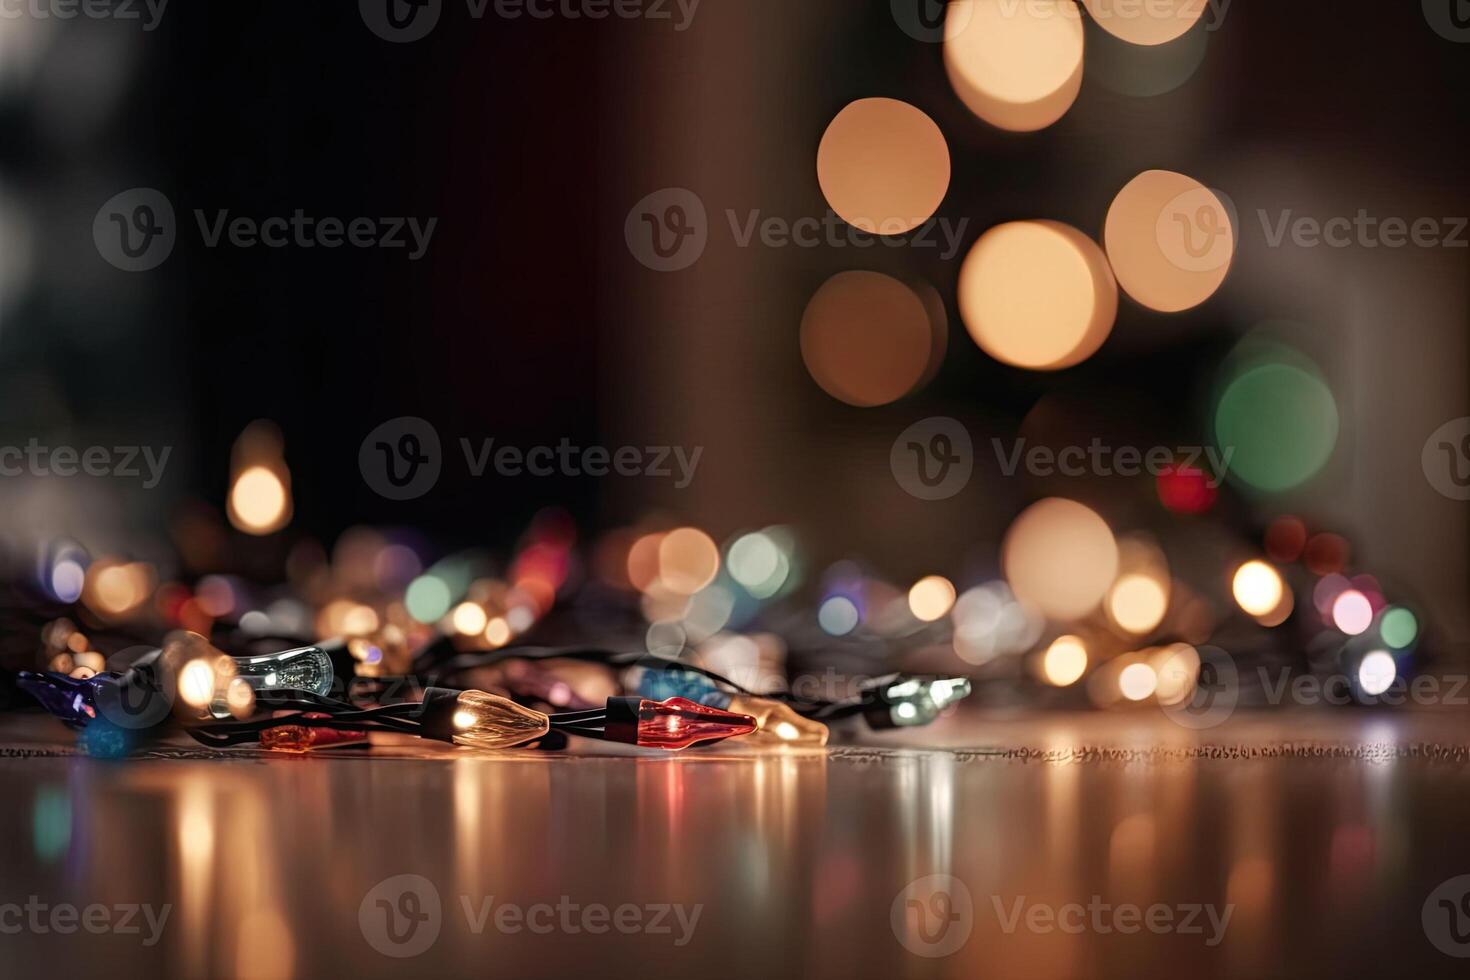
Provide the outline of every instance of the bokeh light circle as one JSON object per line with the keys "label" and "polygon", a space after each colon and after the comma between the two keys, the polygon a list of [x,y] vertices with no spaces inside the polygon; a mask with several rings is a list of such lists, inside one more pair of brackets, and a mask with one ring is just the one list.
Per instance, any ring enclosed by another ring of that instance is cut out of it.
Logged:
{"label": "bokeh light circle", "polygon": [[1313,373],[1293,364],[1270,362],[1248,368],[1229,382],[1217,405],[1215,416],[1216,444],[1231,455],[1228,464],[1231,475],[1260,491],[1277,492],[1298,487],[1320,471],[1332,454],[1340,430],[1337,404],[1325,382]]}
{"label": "bokeh light circle", "polygon": [[1281,606],[1286,584],[1275,568],[1263,561],[1251,561],[1243,564],[1235,573],[1232,583],[1233,594],[1240,607],[1248,614],[1257,617],[1269,616]]}
{"label": "bokeh light circle", "polygon": [[800,346],[803,360],[813,380],[830,395],[851,406],[868,407],[888,404],[910,393],[921,382],[930,363],[934,342],[930,314],[923,301],[911,288],[891,277],[869,271],[850,271],[837,274],[822,285],[807,306],[800,328]]}
{"label": "bokeh light circle", "polygon": [[1411,610],[1401,607],[1393,607],[1384,612],[1380,622],[1379,632],[1384,642],[1394,649],[1402,650],[1411,647],[1417,639],[1419,631],[1418,619]]}
{"label": "bokeh light circle", "polygon": [[1150,46],[1165,44],[1181,37],[1198,23],[1207,6],[1206,0],[1117,0],[1081,0],[1091,17],[1111,35],[1132,44]]}
{"label": "bokeh light circle", "polygon": [[1397,665],[1392,655],[1384,651],[1373,651],[1366,655],[1359,665],[1358,674],[1359,687],[1366,696],[1378,696],[1389,690],[1397,676]]}
{"label": "bokeh light circle", "polygon": [[1058,121],[1073,104],[1082,85],[1084,33],[1080,12],[1072,0],[951,0],[947,11],[944,55],[947,72],[958,97],[980,118],[1000,128],[1020,132],[1038,131]]}
{"label": "bokeh light circle", "polygon": [[962,265],[958,284],[960,315],[973,339],[989,355],[1006,364],[1033,370],[1058,370],[1081,363],[1097,351],[1112,330],[1118,307],[1117,285],[1099,247],[1075,228],[1053,221],[1024,221],[1004,224],[989,230],[977,241]]}
{"label": "bokeh light circle", "polygon": [[712,583],[720,568],[719,549],[713,540],[701,530],[690,527],[671,531],[660,539],[658,546],[659,581],[668,591],[677,595],[691,596]]}
{"label": "bokeh light circle", "polygon": [[1060,637],[1051,644],[1043,656],[1042,671],[1047,683],[1057,687],[1066,687],[1076,683],[1085,674],[1088,662],[1087,649],[1079,637],[1069,635]]}
{"label": "bokeh light circle", "polygon": [[1055,619],[1068,620],[1083,617],[1098,607],[1116,577],[1119,563],[1119,550],[1111,529],[1101,517],[1083,504],[1062,498],[1048,498],[1028,507],[1009,528],[1002,546],[1002,560],[1005,574],[1017,598]]}
{"label": "bokeh light circle", "polygon": [[1140,636],[1153,631],[1162,621],[1167,610],[1169,595],[1164,585],[1151,576],[1139,574],[1129,574],[1120,577],[1108,594],[1108,611],[1114,622],[1126,632]]}
{"label": "bokeh light circle", "polygon": [[923,622],[935,622],[950,612],[956,601],[956,591],[954,586],[948,579],[937,575],[923,578],[914,584],[909,591],[908,600],[910,610],[915,617]]}
{"label": "bokeh light circle", "polygon": [[1188,176],[1170,171],[1152,170],[1139,174],[1118,193],[1109,210],[1105,224],[1104,243],[1109,261],[1122,289],[1137,302],[1156,311],[1171,313],[1190,309],[1208,300],[1225,280],[1234,257],[1237,231],[1233,210],[1221,196]]}
{"label": "bokeh light circle", "polygon": [[818,147],[817,164],[819,184],[830,207],[847,223],[868,233],[895,236],[912,230],[932,218],[948,190],[951,174],[949,149],[941,131],[929,116],[909,103],[887,98],[864,98],[848,104],[830,123]]}
{"label": "bokeh light circle", "polygon": [[1158,675],[1151,665],[1143,663],[1135,663],[1127,666],[1120,673],[1118,682],[1120,691],[1129,701],[1142,701],[1152,696],[1158,688]]}
{"label": "bokeh light circle", "polygon": [[1361,592],[1355,589],[1349,589],[1339,594],[1332,604],[1332,621],[1337,628],[1349,636],[1357,636],[1366,632],[1371,626],[1374,614],[1370,600]]}

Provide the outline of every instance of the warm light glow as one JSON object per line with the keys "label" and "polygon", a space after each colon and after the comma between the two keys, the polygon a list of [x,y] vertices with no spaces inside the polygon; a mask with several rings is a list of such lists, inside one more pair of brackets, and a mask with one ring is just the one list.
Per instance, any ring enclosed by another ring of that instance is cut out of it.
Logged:
{"label": "warm light glow", "polygon": [[1235,252],[1236,231],[1231,213],[1215,193],[1186,175],[1164,170],[1151,170],[1138,175],[1118,193],[1107,215],[1104,238],[1106,251],[1119,285],[1134,299],[1148,308],[1163,312],[1178,312],[1197,306],[1215,294],[1227,275]]}
{"label": "warm light glow", "polygon": [[1097,608],[1118,573],[1119,553],[1114,536],[1102,518],[1082,504],[1058,497],[1037,502],[1020,515],[1008,530],[1002,548],[1002,561],[1006,576],[1017,598],[1055,619],[1068,620],[1083,617]]}
{"label": "warm light glow", "polygon": [[268,467],[252,465],[237,476],[229,495],[228,512],[232,524],[241,530],[254,535],[270,534],[284,527],[290,517],[290,501],[288,492],[280,477]]}
{"label": "warm light glow", "polygon": [[954,605],[956,597],[956,589],[949,580],[941,576],[929,576],[915,583],[910,590],[908,597],[909,607],[915,617],[924,622],[934,622],[946,615]]}
{"label": "warm light glow", "polygon": [[1198,22],[1207,5],[1207,0],[1147,0],[1143,2],[1129,2],[1125,0],[1081,0],[1091,16],[1101,27],[1116,37],[1137,45],[1161,45],[1180,38]]}
{"label": "warm light glow", "polygon": [[1347,590],[1338,595],[1332,606],[1332,619],[1337,628],[1349,636],[1361,635],[1368,630],[1372,623],[1373,613],[1371,602],[1362,592],[1355,590]]}
{"label": "warm light glow", "polygon": [[950,155],[942,132],[926,114],[906,102],[885,98],[866,98],[850,103],[835,117],[822,137],[817,156],[818,181],[830,206],[844,220],[860,230],[881,235],[905,234],[931,218],[944,198],[950,182]]}
{"label": "warm light glow", "polygon": [[504,646],[512,637],[512,632],[509,624],[504,617],[496,617],[488,622],[484,632],[485,639],[491,646],[496,647]]}
{"label": "warm light glow", "polygon": [[807,306],[799,329],[802,359],[813,380],[832,397],[856,407],[871,407],[891,403],[915,390],[929,367],[934,340],[930,314],[920,296],[900,281],[875,272],[851,271],[835,275],[820,287]]}
{"label": "warm light glow", "polygon": [[1251,561],[1242,565],[1234,575],[1232,587],[1235,600],[1245,612],[1256,617],[1270,616],[1281,605],[1285,586],[1280,574],[1270,565],[1262,561]]}
{"label": "warm light glow", "polygon": [[1124,668],[1119,676],[1119,688],[1124,697],[1132,701],[1142,701],[1153,695],[1157,687],[1157,674],[1151,666],[1141,663],[1135,663]]}
{"label": "warm light glow", "polygon": [[659,567],[659,580],[664,587],[676,595],[692,596],[711,583],[718,572],[720,560],[718,547],[708,535],[696,528],[682,528],[665,535],[659,543],[658,551]]}
{"label": "warm light glow", "polygon": [[1060,637],[1052,643],[1044,655],[1042,665],[1044,677],[1048,684],[1059,687],[1067,687],[1081,679],[1087,669],[1088,657],[1085,646],[1080,638],[1068,635]]}
{"label": "warm light glow", "polygon": [[1000,225],[981,235],[962,265],[958,286],[960,315],[971,336],[984,351],[1003,363],[1033,370],[1058,370],[1083,362],[1100,348],[1112,330],[1118,306],[1117,286],[1102,251],[1090,239],[1072,227],[1053,221],[1023,221]]}
{"label": "warm light glow", "polygon": [[658,584],[659,570],[659,548],[664,536],[661,532],[642,535],[629,547],[626,564],[626,574],[631,585],[642,592],[648,592]]}
{"label": "warm light glow", "polygon": [[341,619],[341,631],[343,635],[358,636],[365,635],[373,632],[379,627],[379,618],[375,610],[368,606],[353,603],[344,612]]}
{"label": "warm light glow", "polygon": [[1394,658],[1385,651],[1374,651],[1365,656],[1359,666],[1358,677],[1359,686],[1366,695],[1375,696],[1382,694],[1390,688],[1397,676],[1397,667]]}
{"label": "warm light glow", "polygon": [[489,618],[484,608],[476,603],[466,602],[455,607],[451,616],[451,623],[454,629],[459,633],[466,636],[476,635],[485,631],[489,622]]}
{"label": "warm light glow", "polygon": [[1164,616],[1168,606],[1168,594],[1163,585],[1152,577],[1138,574],[1123,575],[1113,587],[1108,598],[1108,610],[1114,622],[1125,631],[1137,635],[1147,634],[1157,628]]}
{"label": "warm light glow", "polygon": [[243,720],[252,713],[255,703],[255,693],[249,682],[244,677],[236,677],[231,680],[226,689],[226,704],[230,712],[235,718]]}
{"label": "warm light glow", "polygon": [[521,744],[544,735],[549,730],[549,721],[546,715],[521,706],[505,698],[474,690],[459,692],[450,720],[454,730],[451,739],[454,744],[486,749],[505,748]]}
{"label": "warm light glow", "polygon": [[181,700],[191,707],[202,708],[208,705],[213,699],[215,688],[215,669],[206,659],[195,659],[190,661],[181,669],[178,679],[178,693]]}
{"label": "warm light glow", "polygon": [[1232,214],[1218,195],[1185,174],[1153,169],[1137,176],[1118,193],[1107,215],[1104,237],[1106,251],[1121,288],[1142,305],[1161,312],[1179,312],[1202,304],[1216,292],[1227,275],[1234,256],[1236,235]]}
{"label": "warm light glow", "polygon": [[1026,132],[1042,129],[1057,121],[1071,107],[1080,89],[1083,70],[1084,31],[1079,12],[1071,0],[954,0],[948,5],[944,54],[949,78],[958,96],[977,116],[1002,129]]}
{"label": "warm light glow", "polygon": [[755,719],[758,728],[751,740],[756,744],[820,746],[827,744],[829,733],[827,726],[800,715],[787,705],[774,700],[736,695],[729,703],[728,710],[739,715],[747,715]]}
{"label": "warm light glow", "polygon": [[143,563],[97,562],[90,567],[83,590],[83,601],[96,612],[105,616],[121,616],[134,610],[147,600],[155,584],[155,578],[151,567]]}

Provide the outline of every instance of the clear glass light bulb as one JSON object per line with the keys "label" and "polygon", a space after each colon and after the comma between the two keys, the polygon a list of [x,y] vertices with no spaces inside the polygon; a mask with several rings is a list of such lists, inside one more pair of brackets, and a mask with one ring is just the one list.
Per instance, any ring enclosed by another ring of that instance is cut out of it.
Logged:
{"label": "clear glass light bulb", "polygon": [[754,717],[759,727],[752,739],[764,745],[826,746],[829,736],[829,731],[826,725],[801,716],[786,704],[769,699],[741,696],[735,696],[729,701],[729,710]]}
{"label": "clear glass light bulb", "polygon": [[468,690],[458,693],[450,720],[452,732],[450,740],[455,744],[478,748],[495,749],[514,746],[546,735],[550,726],[547,715],[521,706],[505,698],[477,691]]}
{"label": "clear glass light bulb", "polygon": [[254,690],[302,690],[325,696],[331,694],[335,677],[330,656],[318,647],[307,647],[262,656],[233,658],[238,676],[245,679]]}

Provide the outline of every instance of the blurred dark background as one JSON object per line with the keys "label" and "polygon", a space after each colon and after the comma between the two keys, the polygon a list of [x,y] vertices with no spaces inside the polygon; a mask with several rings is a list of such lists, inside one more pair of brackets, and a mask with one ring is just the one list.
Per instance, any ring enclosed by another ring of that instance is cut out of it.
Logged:
{"label": "blurred dark background", "polygon": [[[1356,556],[1426,604],[1450,636],[1467,634],[1467,511],[1426,484],[1418,460],[1429,432],[1470,410],[1466,381],[1467,249],[1269,249],[1257,214],[1448,216],[1469,213],[1462,159],[1470,69],[1466,48],[1434,33],[1418,5],[1231,3],[1187,83],[1144,99],[1107,66],[1108,37],[1089,24],[1089,73],[1073,111],[1040,134],[1002,134],[975,119],[949,88],[939,48],[900,31],[889,3],[704,2],[683,32],[671,21],[471,18],[464,4],[447,2],[436,30],[417,43],[388,43],[367,29],[357,5],[168,5],[155,31],[121,20],[0,19],[0,440],[174,446],[161,487],[0,481],[5,535],[68,534],[103,550],[136,548],[192,499],[223,506],[234,440],[253,419],[272,419],[282,431],[295,508],[292,532],[330,541],[353,524],[416,526],[443,548],[508,539],[543,505],[560,504],[591,529],[661,511],[724,534],[777,520],[800,528],[818,562],[859,553],[899,577],[993,561],[1000,534],[1024,503],[1059,488],[1001,474],[989,444],[1060,416],[1062,429],[1152,445],[1208,442],[1210,386],[1232,344],[1261,325],[1320,364],[1337,398],[1343,426],[1330,464],[1301,490],[1267,499],[1230,489],[1209,526],[1169,524],[1145,482],[1069,481],[1066,490],[1118,525],[1177,535],[1254,538],[1267,520],[1288,510],[1351,538]],[[794,218],[826,212],[813,161],[822,130],[841,106],[866,95],[902,98],[929,113],[949,140],[954,175],[939,217],[967,221],[964,246],[999,221],[1044,216],[1097,235],[1115,192],[1141,169],[1176,168],[1228,193],[1240,215],[1237,263],[1214,300],[1184,315],[1156,315],[1124,298],[1111,340],[1086,364],[1058,374],[1023,373],[990,360],[968,337],[954,307],[959,258],[912,248],[738,248],[725,212]],[[949,305],[948,355],[925,389],[884,408],[854,409],[829,398],[805,373],[796,337],[806,299],[834,272],[865,268],[931,283]],[[697,480],[686,490],[652,479],[469,478],[458,440],[705,447]],[[204,247],[193,210],[266,218],[302,209],[310,216],[438,218],[429,254],[415,263],[401,250]],[[960,497],[932,505],[904,495],[887,469],[895,434],[931,414],[965,420],[977,443],[977,477]],[[695,190],[710,211],[710,247],[694,268],[672,275],[640,266],[623,241],[624,218],[641,196],[671,185]],[[402,414],[429,419],[444,440],[445,472],[435,491],[413,502],[388,502],[364,484],[356,460],[364,435]],[[162,190],[179,216],[179,246],[158,270],[127,274],[101,260],[90,233],[101,202],[133,186]]]}

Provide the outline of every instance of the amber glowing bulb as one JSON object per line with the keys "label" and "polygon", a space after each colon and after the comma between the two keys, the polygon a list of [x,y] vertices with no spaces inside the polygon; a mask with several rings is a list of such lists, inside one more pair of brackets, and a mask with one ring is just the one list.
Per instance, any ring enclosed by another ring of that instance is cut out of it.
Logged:
{"label": "amber glowing bulb", "polygon": [[754,733],[758,726],[755,718],[747,715],[704,706],[684,698],[673,697],[661,702],[633,697],[617,697],[608,699],[606,718],[606,738],[639,746],[678,750],[698,743]]}
{"label": "amber glowing bulb", "polygon": [[424,737],[470,747],[486,749],[508,748],[544,736],[549,730],[548,715],[521,706],[505,698],[474,690],[458,691],[431,687],[424,694],[422,722]]}
{"label": "amber glowing bulb", "polygon": [[827,726],[802,716],[784,703],[764,698],[737,696],[731,699],[728,707],[731,711],[753,717],[758,725],[758,731],[753,735],[753,739],[763,745],[784,745],[818,747],[827,745],[829,735]]}
{"label": "amber glowing bulb", "polygon": [[[259,742],[262,747],[271,751],[298,754],[303,754],[314,750],[367,744],[368,732],[358,730],[342,730],[299,724],[285,724],[261,732]],[[305,721],[327,719],[329,715],[318,713],[307,713],[301,717]]]}

